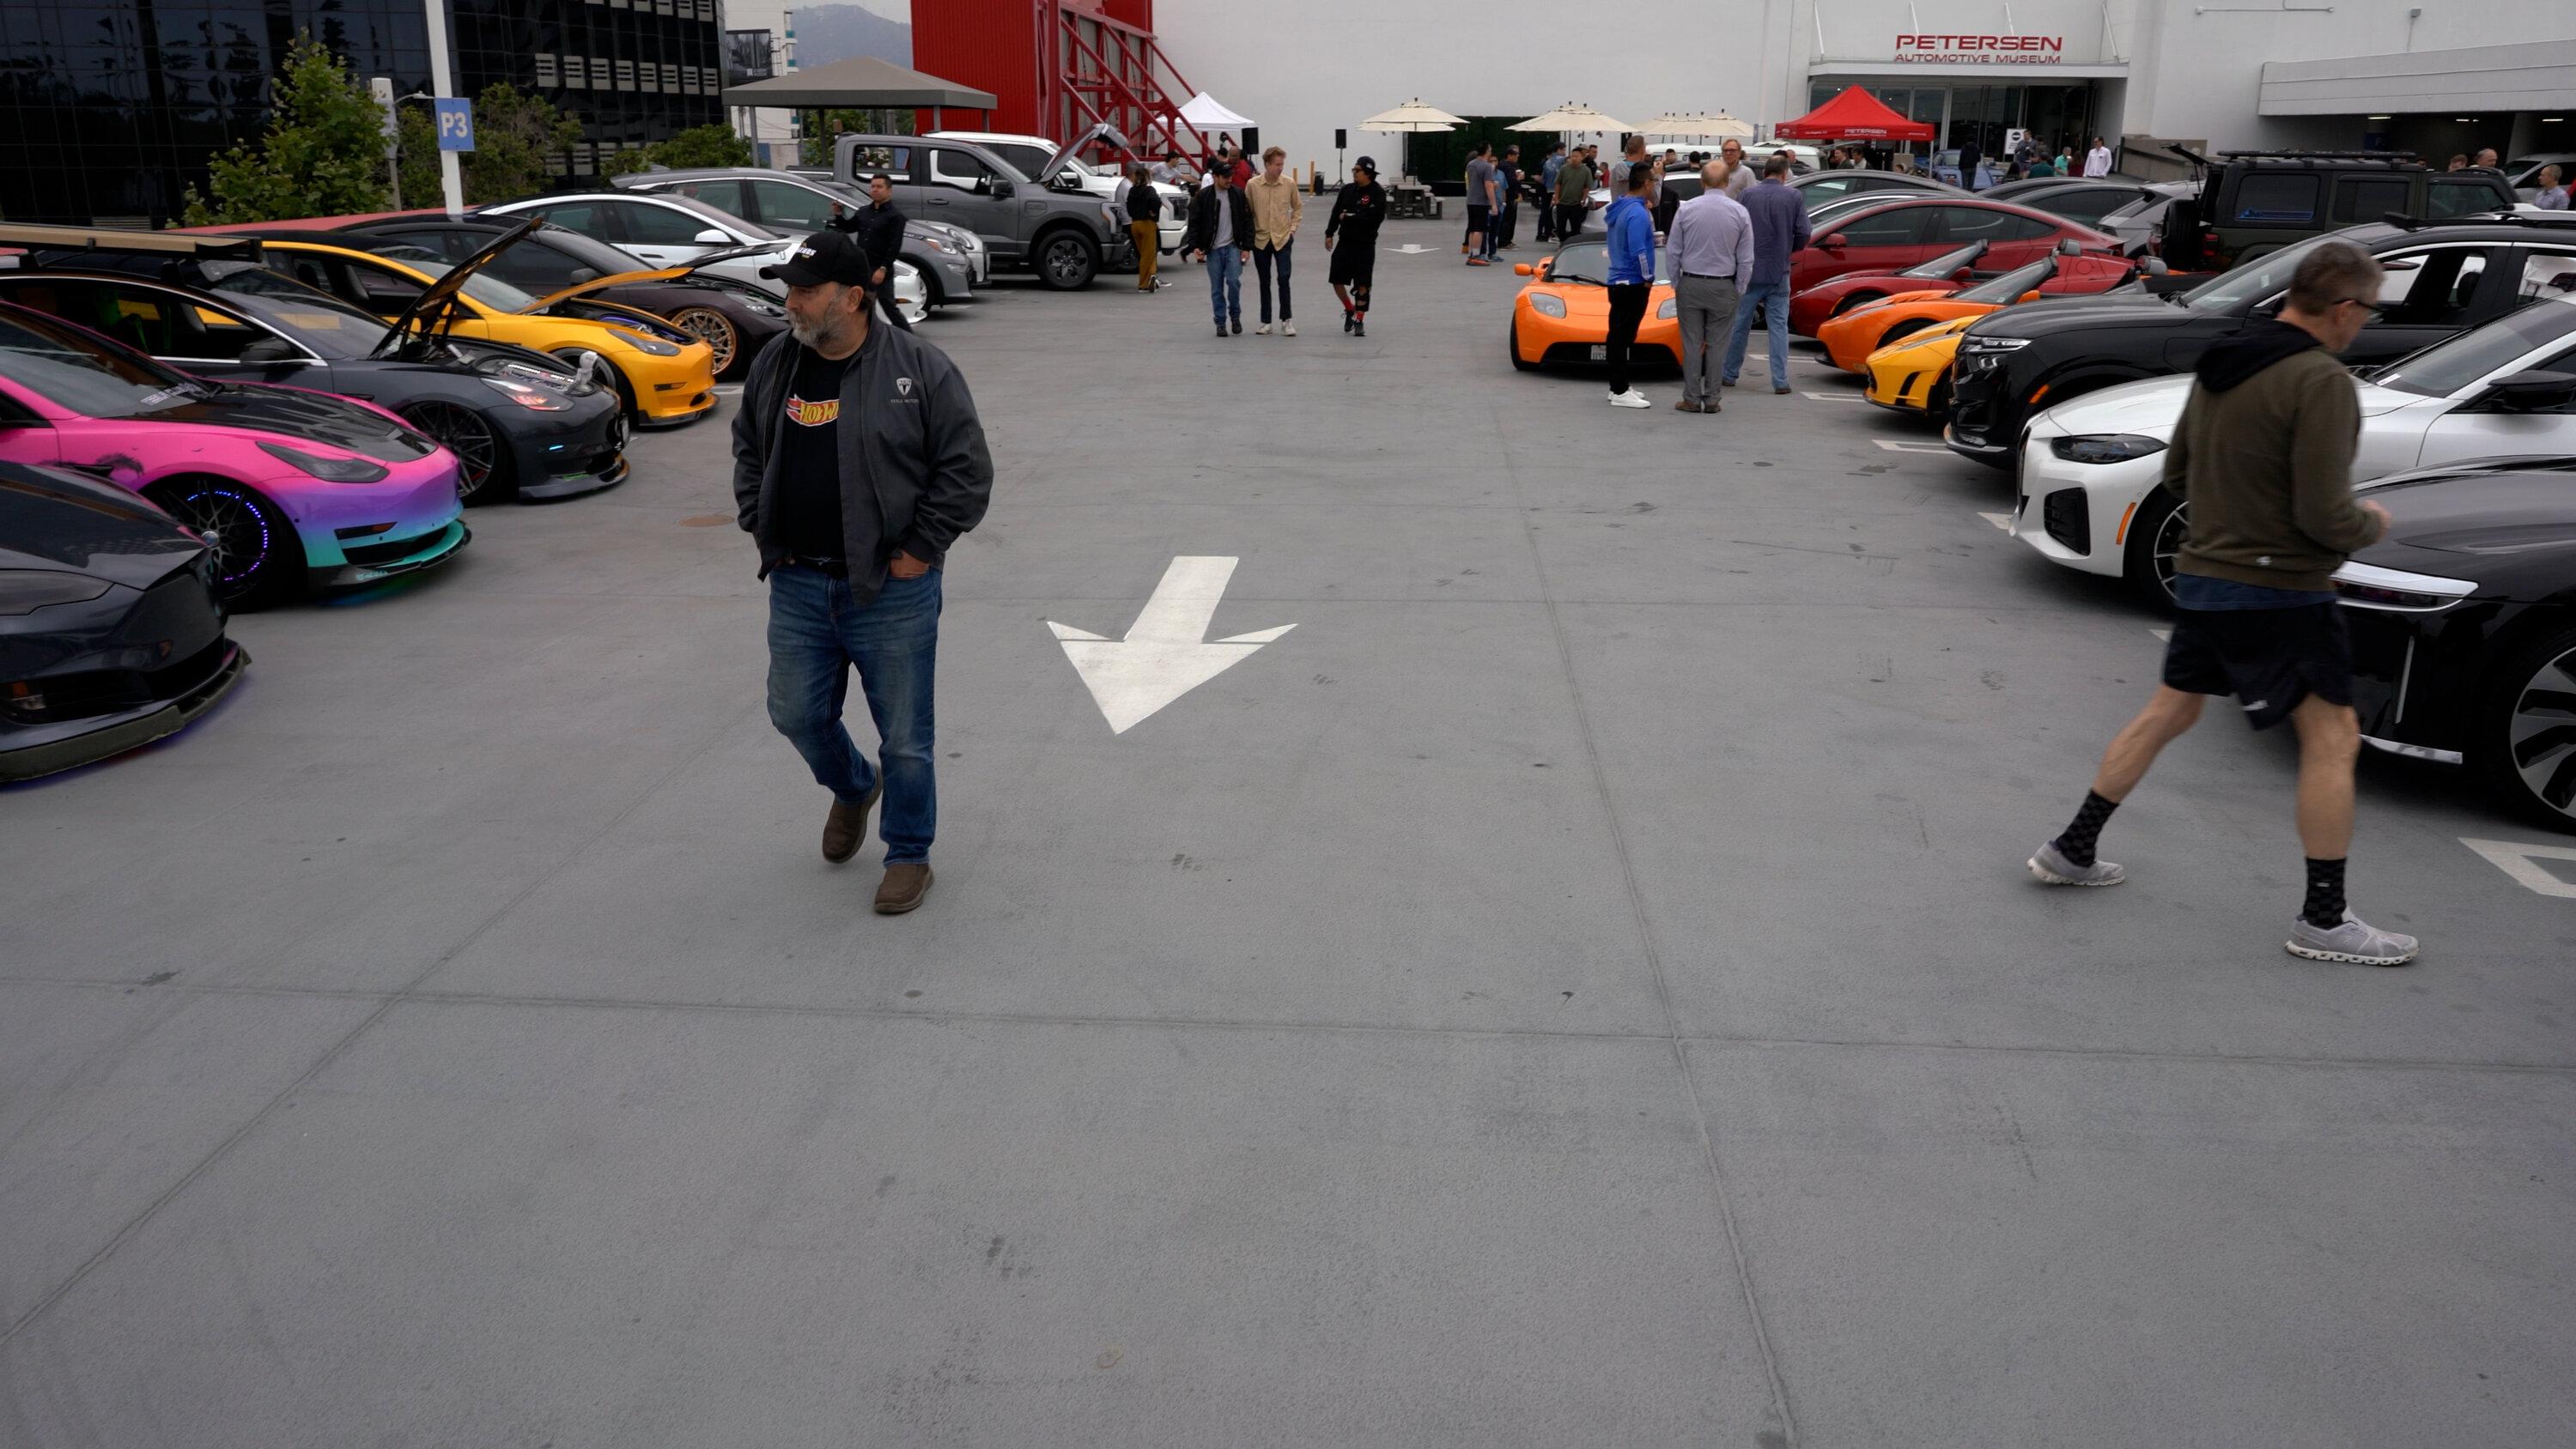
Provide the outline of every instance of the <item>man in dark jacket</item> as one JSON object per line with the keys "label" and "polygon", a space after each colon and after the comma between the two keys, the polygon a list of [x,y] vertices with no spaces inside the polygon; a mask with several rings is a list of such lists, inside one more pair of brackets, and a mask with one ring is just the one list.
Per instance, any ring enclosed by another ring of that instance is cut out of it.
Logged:
{"label": "man in dark jacket", "polygon": [[1253,244],[1254,224],[1248,201],[1234,181],[1232,169],[1221,167],[1211,172],[1212,181],[1193,195],[1183,248],[1207,264],[1211,302],[1218,337],[1241,333],[1241,270]]}
{"label": "man in dark jacket", "polygon": [[[988,503],[994,470],[968,387],[944,353],[909,333],[871,325],[870,294],[880,271],[850,237],[829,230],[810,237],[762,276],[787,282],[790,331],[772,339],[750,366],[732,432],[738,523],[757,541],[761,576],[770,587],[768,706],[770,717],[833,796],[821,843],[827,861],[846,863],[864,838],[868,813],[882,795],[886,872],[875,898],[875,911],[894,915],[918,907],[932,880],[928,856],[937,823],[933,763],[933,685],[943,561],[951,543],[981,520]],[[882,746],[876,767],[859,752],[842,721],[849,670],[855,665]]]}
{"label": "man in dark jacket", "polygon": [[2161,748],[2197,722],[2205,696],[2233,694],[2256,730],[2290,720],[2300,741],[2297,822],[2306,855],[2306,893],[2285,949],[2310,959],[2396,966],[2415,958],[2416,939],[2370,927],[2345,908],[2345,867],[2354,811],[2353,769],[2361,741],[2352,701],[2350,650],[2332,575],[2349,553],[2382,537],[2390,516],[2376,501],[2355,502],[2350,482],[2360,417],[2352,377],[2335,359],[2374,315],[2382,270],[2366,251],[2332,241],[2312,250],[2295,269],[2282,313],[2205,352],[2166,455],[2162,482],[2188,505],[2188,526],[2177,562],[2176,615],[2159,686],[2143,711],[2113,740],[2081,809],[2065,832],[2041,847],[2027,865],[2043,882],[2065,885],[2117,885],[2126,872],[2094,854],[2099,831],[2116,806],[2140,783]]}
{"label": "man in dark jacket", "polygon": [[892,297],[891,285],[892,269],[900,255],[907,220],[893,204],[891,176],[879,172],[868,181],[869,205],[854,214],[842,215],[836,203],[832,227],[852,236],[875,269],[871,289],[878,297],[881,313],[899,329],[911,330]]}
{"label": "man in dark jacket", "polygon": [[1353,179],[1339,190],[1325,226],[1324,241],[1330,255],[1328,280],[1345,310],[1345,333],[1365,337],[1365,318],[1370,307],[1377,236],[1388,210],[1388,196],[1377,180],[1373,158],[1363,155],[1353,163]]}

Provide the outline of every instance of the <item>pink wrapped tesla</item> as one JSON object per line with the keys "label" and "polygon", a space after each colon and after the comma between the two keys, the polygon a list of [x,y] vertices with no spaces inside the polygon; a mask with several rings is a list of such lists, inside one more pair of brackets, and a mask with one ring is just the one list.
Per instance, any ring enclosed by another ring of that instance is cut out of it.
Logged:
{"label": "pink wrapped tesla", "polygon": [[236,607],[269,602],[303,590],[354,586],[433,566],[454,556],[471,536],[462,520],[455,456],[391,414],[349,399],[294,388],[206,381],[178,372],[133,349],[49,315],[0,302],[0,460],[77,469],[143,494],[202,535],[213,549],[217,593]]}

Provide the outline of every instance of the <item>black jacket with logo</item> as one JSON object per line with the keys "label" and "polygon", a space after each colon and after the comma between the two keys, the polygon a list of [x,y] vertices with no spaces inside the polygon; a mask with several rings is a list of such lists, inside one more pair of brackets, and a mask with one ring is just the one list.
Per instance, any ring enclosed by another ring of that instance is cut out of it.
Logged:
{"label": "black jacket with logo", "polygon": [[[939,567],[954,540],[978,524],[988,506],[994,470],[980,421],[965,380],[945,354],[924,339],[878,322],[843,376],[837,442],[843,517],[874,517],[881,545],[869,556],[847,549],[851,585],[864,604],[885,584],[887,561],[896,550]],[[804,348],[791,333],[780,333],[761,350],[746,376],[732,430],[738,523],[757,540],[764,579],[785,551],[773,531],[782,408]]]}
{"label": "black jacket with logo", "polygon": [[888,270],[888,284],[892,281],[891,266],[900,255],[907,219],[891,201],[882,206],[871,203],[845,216],[834,226],[851,236],[869,259],[873,267]]}
{"label": "black jacket with logo", "polygon": [[1328,240],[1345,235],[1358,244],[1373,244],[1387,215],[1389,203],[1387,193],[1381,184],[1373,180],[1367,183],[1349,182],[1340,188],[1326,224],[1325,235]]}
{"label": "black jacket with logo", "polygon": [[1216,227],[1216,208],[1220,191],[1230,210],[1232,225],[1231,246],[1247,250],[1253,245],[1254,227],[1249,201],[1239,186],[1217,186],[1212,184],[1202,188],[1193,196],[1183,250],[1213,250]]}

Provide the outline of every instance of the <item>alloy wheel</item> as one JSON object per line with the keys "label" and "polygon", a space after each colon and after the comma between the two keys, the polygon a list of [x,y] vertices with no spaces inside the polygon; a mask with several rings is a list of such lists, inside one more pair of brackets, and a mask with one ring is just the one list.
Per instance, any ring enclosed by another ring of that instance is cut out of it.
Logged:
{"label": "alloy wheel", "polygon": [[721,376],[732,365],[738,350],[736,330],[730,320],[712,307],[690,306],[678,309],[669,314],[668,319],[672,324],[706,342],[712,350],[712,371]]}
{"label": "alloy wheel", "polygon": [[270,590],[284,568],[279,559],[287,541],[280,520],[274,518],[262,500],[248,490],[229,483],[210,481],[182,485],[154,496],[167,510],[202,537],[210,549],[217,596],[227,603]]}
{"label": "alloy wheel", "polygon": [[2576,647],[2546,658],[2515,693],[2507,726],[2507,745],[2511,764],[2534,799],[2561,816],[2576,818]]}
{"label": "alloy wheel", "polygon": [[469,504],[484,500],[501,465],[501,444],[488,424],[467,409],[452,403],[433,401],[419,404],[403,413],[407,421],[453,453],[459,462],[459,501]]}
{"label": "alloy wheel", "polygon": [[2151,542],[2151,559],[2159,589],[2169,601],[2175,599],[2175,582],[2178,554],[2186,535],[2188,522],[2188,503],[2175,506],[2160,523]]}
{"label": "alloy wheel", "polygon": [[1044,266],[1048,281],[1057,288],[1069,290],[1084,286],[1091,278],[1092,268],[1087,250],[1078,239],[1066,235],[1057,239],[1046,248]]}

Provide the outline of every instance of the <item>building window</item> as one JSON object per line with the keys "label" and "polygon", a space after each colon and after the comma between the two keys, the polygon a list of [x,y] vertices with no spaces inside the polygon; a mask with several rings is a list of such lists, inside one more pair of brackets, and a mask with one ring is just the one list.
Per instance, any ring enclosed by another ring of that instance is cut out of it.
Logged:
{"label": "building window", "polygon": [[614,62],[615,88],[619,91],[632,91],[637,87],[633,61],[618,58]]}
{"label": "building window", "polygon": [[556,55],[537,52],[533,57],[535,65],[535,84],[542,89],[553,89],[560,85]]}
{"label": "building window", "polygon": [[591,87],[597,90],[607,90],[612,88],[612,62],[606,57],[591,57],[589,64]]}

